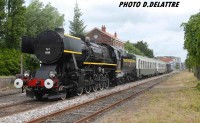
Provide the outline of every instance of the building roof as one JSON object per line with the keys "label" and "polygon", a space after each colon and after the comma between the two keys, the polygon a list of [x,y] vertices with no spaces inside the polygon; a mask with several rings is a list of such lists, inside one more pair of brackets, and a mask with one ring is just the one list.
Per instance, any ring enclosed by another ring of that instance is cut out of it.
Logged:
{"label": "building roof", "polygon": [[173,59],[172,58],[164,57],[160,57],[159,59],[161,60],[169,63],[169,62],[173,62]]}
{"label": "building roof", "polygon": [[94,28],[85,35],[87,35],[95,30],[97,30],[111,38],[112,38],[122,43],[124,43],[124,42],[113,35],[107,32],[105,32],[100,29],[96,27]]}

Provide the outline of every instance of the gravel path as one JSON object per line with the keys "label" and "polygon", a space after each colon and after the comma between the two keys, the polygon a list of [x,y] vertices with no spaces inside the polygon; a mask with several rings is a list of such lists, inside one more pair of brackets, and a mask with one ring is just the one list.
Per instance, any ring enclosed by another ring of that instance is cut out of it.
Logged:
{"label": "gravel path", "polygon": [[89,101],[101,96],[114,92],[116,92],[120,90],[125,90],[123,89],[129,88],[142,83],[146,82],[163,77],[164,76],[169,76],[167,75],[163,75],[161,76],[155,77],[148,79],[135,82],[129,83],[125,85],[121,85],[111,89],[107,90],[99,91],[95,93],[91,93],[87,95],[86,94],[75,98],[74,99],[66,100],[59,102],[55,104],[49,105],[42,108],[40,108],[25,112],[23,112],[9,116],[2,118],[0,118],[0,122],[3,123],[9,123],[14,122],[19,123],[28,121],[34,118],[36,118],[59,110],[65,108],[69,107],[73,105],[81,104],[81,103]]}

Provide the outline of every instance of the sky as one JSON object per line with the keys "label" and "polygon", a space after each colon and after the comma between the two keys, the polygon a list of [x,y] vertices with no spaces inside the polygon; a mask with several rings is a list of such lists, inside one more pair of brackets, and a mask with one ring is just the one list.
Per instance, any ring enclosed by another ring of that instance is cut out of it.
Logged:
{"label": "sky", "polygon": [[[64,25],[65,33],[69,33],[69,20],[73,20],[74,12],[74,8],[76,1],[78,2],[80,8],[83,13],[81,19],[83,19],[85,23],[86,27],[86,31],[90,31],[95,27],[101,28],[102,24],[106,26],[106,31],[114,35],[114,32],[117,32],[118,38],[124,41],[128,40],[133,43],[135,43],[142,40],[148,43],[149,47],[154,51],[154,56],[172,56],[181,57],[182,62],[186,59],[187,51],[183,49],[184,39],[184,34],[183,27],[181,27],[181,24],[186,22],[189,20],[190,16],[199,12],[200,12],[200,0],[179,0],[179,7],[175,8],[169,7],[164,8],[150,7],[146,8],[140,7],[133,7],[127,8],[123,7],[119,7],[119,5],[122,0],[39,0],[45,4],[49,3],[59,11],[60,13],[65,15],[65,21]],[[164,0],[144,0],[147,2],[154,2],[156,1],[161,2]],[[26,0],[25,4],[27,7],[31,0]],[[143,3],[143,0],[137,0]],[[130,1],[132,0],[125,0]]]}

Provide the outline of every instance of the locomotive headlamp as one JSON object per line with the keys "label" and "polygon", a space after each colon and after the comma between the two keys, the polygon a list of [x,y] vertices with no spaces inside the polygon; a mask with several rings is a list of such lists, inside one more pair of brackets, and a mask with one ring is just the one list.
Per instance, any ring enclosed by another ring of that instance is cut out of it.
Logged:
{"label": "locomotive headlamp", "polygon": [[23,83],[22,79],[19,79],[19,78],[14,81],[14,86],[17,88],[22,88],[23,84]]}
{"label": "locomotive headlamp", "polygon": [[24,77],[27,78],[30,76],[30,71],[25,71],[24,73]]}
{"label": "locomotive headlamp", "polygon": [[44,81],[44,85],[47,89],[51,89],[52,88],[54,84],[53,80],[49,79],[47,79]]}
{"label": "locomotive headlamp", "polygon": [[51,78],[55,78],[56,76],[56,72],[54,71],[50,71],[49,74],[50,79]]}

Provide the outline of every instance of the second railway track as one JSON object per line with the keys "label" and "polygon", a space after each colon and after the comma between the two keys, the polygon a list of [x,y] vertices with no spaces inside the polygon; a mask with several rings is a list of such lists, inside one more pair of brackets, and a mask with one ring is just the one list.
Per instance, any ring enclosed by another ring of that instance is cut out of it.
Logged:
{"label": "second railway track", "polygon": [[43,122],[47,123],[58,122],[70,122],[81,123],[90,120],[100,114],[124,102],[142,93],[143,93],[156,85],[164,81],[163,79],[167,78],[165,77],[163,78],[161,78],[144,83],[138,85],[124,90],[113,93],[103,96],[91,101],[67,108],[50,114],[33,120],[29,121],[29,123],[34,123]]}
{"label": "second railway track", "polygon": [[32,109],[47,105],[54,103],[52,102],[48,102],[44,101],[40,102],[36,100],[27,100],[29,101],[24,101],[19,103],[7,105],[5,106],[1,106],[0,109],[0,118],[14,114],[21,112],[27,111]]}

